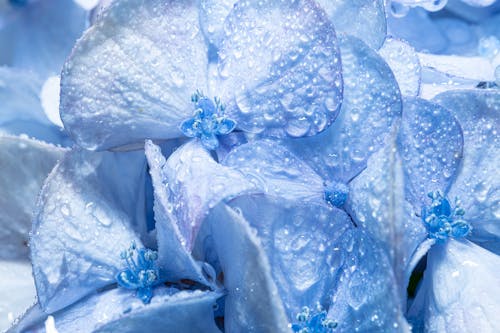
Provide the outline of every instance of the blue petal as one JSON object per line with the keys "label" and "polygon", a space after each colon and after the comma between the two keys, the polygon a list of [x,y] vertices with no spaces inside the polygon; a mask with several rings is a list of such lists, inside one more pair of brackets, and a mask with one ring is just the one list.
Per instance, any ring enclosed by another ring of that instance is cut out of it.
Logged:
{"label": "blue petal", "polygon": [[[61,91],[61,116],[66,128],[80,145],[93,149],[103,149],[142,141],[146,138],[157,139],[175,138],[182,135],[178,127],[182,121],[191,117],[194,111],[191,96],[196,90],[207,91],[207,47],[199,28],[197,1],[178,2],[127,0],[114,3],[77,43],[62,72]],[[99,71],[95,68],[105,68]]]}
{"label": "blue petal", "polygon": [[[391,261],[399,292],[401,297],[405,299],[408,280],[413,269],[413,263],[418,261],[414,254],[419,245],[427,236],[427,232],[420,218],[416,217],[410,204],[404,200],[404,190],[402,161],[395,149],[395,140],[391,139],[384,148],[372,155],[365,170],[349,184],[350,194],[346,208],[358,226],[363,228],[371,237],[379,242]],[[417,254],[421,256],[426,253]]]}
{"label": "blue petal", "polygon": [[281,137],[287,136],[298,137],[314,135],[326,129],[336,117],[340,106],[342,93],[341,65],[334,28],[324,13],[312,2],[301,0],[293,2],[278,2],[271,0],[262,1],[238,1],[225,21],[225,35],[220,48],[218,70],[220,96],[222,101],[227,106],[226,115],[236,121],[239,129],[249,132],[258,133]]}
{"label": "blue petal", "polygon": [[310,167],[289,151],[277,142],[269,140],[261,140],[242,145],[232,150],[221,163],[224,165],[234,168],[243,173],[248,180],[267,193],[290,199],[316,200],[321,201],[324,196],[324,188],[323,181]]}
{"label": "blue petal", "polygon": [[414,49],[410,45],[403,41],[388,37],[385,41],[382,47],[378,52],[389,65],[395,76],[402,94],[404,96],[408,96],[415,97],[419,95],[421,76],[421,67],[418,56]]}
{"label": "blue petal", "polygon": [[139,288],[139,284],[137,279],[134,273],[129,269],[127,269],[117,274],[116,277],[117,283],[122,287],[129,289],[135,289]]}
{"label": "blue petal", "polygon": [[87,13],[73,1],[61,0],[52,0],[50,1],[32,1],[21,8],[17,8],[14,13],[10,13],[12,17],[5,26],[0,29],[0,63],[19,68],[27,69],[36,73],[45,78],[52,74],[59,73],[64,62],[75,42],[80,36],[86,27]]}
{"label": "blue petal", "polygon": [[292,151],[305,160],[326,180],[339,180],[346,183],[366,166],[367,159],[384,144],[385,137],[395,121],[401,116],[401,98],[398,85],[389,67],[380,56],[361,41],[353,37],[343,36],[341,40],[341,47],[344,82],[345,87],[343,104],[338,119],[323,133],[314,137],[288,141]]}
{"label": "blue petal", "polygon": [[0,291],[0,330],[4,331],[8,329],[14,319],[20,316],[27,308],[35,303],[36,299],[36,292],[32,274],[31,264],[27,261],[23,262],[15,261],[8,261],[0,260],[0,274],[1,278]]}
{"label": "blue petal", "polygon": [[217,132],[218,135],[225,135],[230,133],[234,130],[236,126],[236,122],[234,120],[227,118],[223,118],[219,123],[218,125]]}
{"label": "blue petal", "polygon": [[449,111],[438,105],[418,98],[407,98],[404,102],[403,117],[398,139],[398,149],[403,160],[405,175],[405,196],[415,207],[416,212],[420,212],[422,206],[427,199],[427,193],[439,190],[443,195],[447,193],[458,171],[458,167],[462,157],[463,142],[462,131],[459,124],[455,118]]}
{"label": "blue petal", "polygon": [[224,36],[224,22],[234,5],[239,0],[200,0],[200,25],[208,41],[218,47],[220,46],[220,43]]}
{"label": "blue petal", "polygon": [[498,320],[498,309],[500,305],[500,292],[498,288],[500,284],[500,257],[468,241],[458,241],[451,239],[447,243],[436,245],[428,254],[427,265],[423,281],[416,298],[409,312],[409,319],[416,324],[416,331],[420,332],[424,327],[426,332],[496,332],[500,330],[500,324]]}
{"label": "blue petal", "polygon": [[344,254],[337,263],[340,274],[336,277],[337,284],[332,299],[332,304],[329,309],[327,318],[338,323],[337,331],[344,332],[408,332],[409,328],[403,315],[401,306],[402,300],[394,287],[396,283],[392,271],[390,262],[383,249],[360,229],[350,229],[341,238],[341,242],[338,247],[344,250]]}
{"label": "blue petal", "polygon": [[464,143],[462,164],[456,179],[451,188],[449,194],[450,200],[458,197],[465,212],[464,219],[472,225],[473,229],[472,233],[468,238],[474,241],[482,243],[488,248],[496,248],[497,254],[500,243],[500,178],[498,174],[498,156],[500,156],[500,140],[498,136],[500,129],[499,121],[500,113],[500,92],[496,90],[482,91],[464,91],[448,92],[437,96],[434,101],[447,108],[459,120],[464,132]]}
{"label": "blue petal", "polygon": [[386,36],[386,17],[384,7],[384,1],[380,0],[360,0],[356,1],[348,0],[317,0],[318,4],[324,9],[335,26],[336,30],[339,32],[351,35],[362,40],[373,49],[380,48]]}
{"label": "blue petal", "polygon": [[[202,146],[198,140],[192,140],[175,151],[169,158],[166,163],[162,164],[161,158],[157,160],[161,169],[162,182],[166,188],[165,205],[178,232],[178,236],[185,250],[191,251],[195,239],[201,224],[209,209],[219,202],[244,193],[255,191],[254,185],[244,178],[240,172],[218,164]],[[162,259],[162,253],[160,253],[160,264],[163,260],[169,260],[168,257]]]}
{"label": "blue petal", "polygon": [[[319,302],[326,305],[330,304],[329,298],[336,283],[335,279],[341,272],[337,264],[345,254],[343,248],[339,248],[342,236],[352,225],[351,221],[344,211],[330,207],[323,200],[315,202],[305,202],[301,200],[288,200],[284,198],[259,195],[252,196],[242,196],[232,200],[227,204],[255,229],[262,246],[271,266],[271,273],[290,321],[295,321],[295,316],[304,305],[313,305]],[[215,238],[215,242],[228,242],[224,239]]]}
{"label": "blue petal", "polygon": [[203,147],[208,150],[214,150],[218,148],[219,144],[218,140],[216,135],[212,133],[206,133],[208,134],[203,133],[200,138],[200,141]]}
{"label": "blue petal", "polygon": [[224,285],[227,291],[225,302],[225,310],[224,323],[226,332],[289,332],[288,323],[283,305],[280,299],[278,289],[271,276],[271,264],[265,252],[259,239],[244,218],[237,211],[222,203],[215,207],[205,221],[210,227],[215,248],[224,276]]}
{"label": "blue petal", "polygon": [[[172,288],[158,287],[153,290],[154,296],[149,304],[144,304],[127,290],[115,289],[93,295],[67,308],[53,314],[55,326],[58,332],[122,332],[126,333],[139,332],[154,332],[160,330],[167,332],[199,332],[220,333],[220,330],[216,327],[213,315],[213,307],[217,300],[222,294],[218,292],[188,291],[179,291]],[[28,318],[22,320],[13,327],[12,331],[26,331],[40,333],[45,333],[44,318]]]}
{"label": "blue petal", "polygon": [[53,312],[71,304],[91,292],[115,282],[115,276],[122,268],[121,251],[128,248],[133,240],[140,246],[141,242],[133,229],[142,230],[141,225],[145,224],[144,199],[145,160],[142,152],[122,153],[96,153],[75,149],[67,154],[49,176],[41,193],[35,217],[30,245],[33,267],[39,302],[44,310]]}
{"label": "blue petal", "polygon": [[192,118],[188,118],[190,119],[185,120],[181,123],[180,128],[181,131],[185,136],[193,138],[197,136],[198,132],[196,130],[194,126],[196,122],[196,119]]}
{"label": "blue petal", "polygon": [[0,259],[28,259],[29,252],[28,243],[32,220],[32,214],[36,204],[36,199],[46,177],[64,153],[65,149],[24,137],[14,137],[2,135],[0,139],[0,242]]}
{"label": "blue petal", "polygon": [[[206,280],[203,276],[199,265],[194,261],[190,254],[191,250],[187,241],[187,237],[191,234],[192,230],[188,229],[180,229],[178,218],[173,210],[174,205],[177,204],[174,200],[175,196],[168,187],[168,183],[166,161],[159,147],[155,145],[150,141],[147,141],[145,148],[153,184],[154,192],[154,212],[156,224],[156,233],[158,241],[159,259],[158,258],[159,267],[168,280],[173,281],[184,279],[190,279],[201,283],[208,284]],[[189,229],[190,225],[187,222],[184,226]]]}
{"label": "blue petal", "polygon": [[430,53],[439,53],[446,49],[448,42],[446,38],[442,33],[433,20],[431,20],[427,11],[421,8],[412,8],[406,16],[402,17],[396,17],[390,13],[387,18],[388,34],[406,41],[418,51],[424,51]]}
{"label": "blue petal", "polygon": [[36,75],[30,72],[7,68],[8,67],[0,67],[0,99],[2,102],[0,106],[0,133],[8,133],[14,135],[24,134],[48,142],[56,144],[67,144],[67,136],[60,128],[51,123],[45,114],[41,104],[40,95],[42,88],[43,81]]}

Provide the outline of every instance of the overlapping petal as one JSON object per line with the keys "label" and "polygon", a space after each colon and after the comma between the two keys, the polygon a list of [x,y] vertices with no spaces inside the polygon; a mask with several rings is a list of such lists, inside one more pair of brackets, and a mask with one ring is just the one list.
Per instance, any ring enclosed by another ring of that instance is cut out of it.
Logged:
{"label": "overlapping petal", "polygon": [[405,197],[415,206],[416,212],[420,212],[421,206],[425,202],[428,192],[437,191],[446,194],[455,178],[462,158],[463,142],[462,130],[456,118],[446,109],[436,104],[417,98],[406,98],[404,101],[402,122],[398,138],[398,149],[404,162],[405,180]]}
{"label": "overlapping petal", "polygon": [[79,144],[89,149],[103,149],[138,142],[146,138],[164,139],[180,136],[179,124],[193,113],[190,96],[198,89],[207,92],[207,48],[199,27],[197,1],[151,1],[127,0],[113,3],[77,43],[62,72],[61,91],[61,115],[65,126]]}
{"label": "overlapping petal", "polygon": [[62,156],[65,149],[24,137],[0,136],[0,212],[0,244],[0,259],[16,259],[27,260],[29,252],[28,243],[29,232],[31,229],[32,213],[36,203],[36,199],[45,178]]}
{"label": "overlapping petal", "polygon": [[[216,301],[223,294],[216,292],[190,291],[180,291],[173,288],[157,287],[154,291],[155,295],[150,304],[145,305],[127,290],[115,289],[92,295],[69,307],[53,314],[53,328],[60,332],[149,332],[161,329],[170,332],[210,332],[217,333],[221,331],[216,327],[213,315],[213,308]],[[46,332],[45,316],[40,317],[28,318],[16,324],[9,332]]]}
{"label": "overlapping petal", "polygon": [[466,213],[466,218],[472,225],[473,231],[469,238],[476,242],[483,243],[488,248],[494,249],[498,254],[500,247],[500,177],[498,173],[500,146],[499,132],[500,100],[500,93],[496,90],[462,91],[449,92],[438,95],[433,101],[445,107],[459,120],[464,133],[464,140],[463,157],[458,175],[451,188],[449,194],[450,198],[458,197],[461,201],[461,205]]}
{"label": "overlapping petal", "polygon": [[395,121],[400,117],[402,105],[400,92],[392,71],[382,58],[360,40],[347,35],[340,38],[345,89],[344,99],[338,119],[325,132],[310,138],[290,140],[286,143],[294,153],[308,163],[326,180],[334,180],[341,181],[346,183],[366,167],[366,160],[384,144],[384,139]]}
{"label": "overlapping petal", "polygon": [[50,313],[58,310],[99,289],[115,282],[115,276],[122,268],[120,253],[129,247],[134,240],[138,246],[142,243],[139,236],[134,230],[142,230],[141,225],[145,225],[144,191],[145,185],[145,159],[142,152],[120,153],[94,153],[79,149],[75,149],[68,153],[48,177],[41,193],[33,226],[32,237],[30,242],[34,274],[39,302],[42,308]]}

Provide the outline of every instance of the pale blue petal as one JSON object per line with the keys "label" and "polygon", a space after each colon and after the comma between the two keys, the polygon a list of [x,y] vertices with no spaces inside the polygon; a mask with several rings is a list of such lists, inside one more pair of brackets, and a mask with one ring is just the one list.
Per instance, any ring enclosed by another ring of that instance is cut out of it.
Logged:
{"label": "pale blue petal", "polygon": [[341,41],[341,47],[344,82],[345,87],[343,104],[338,119],[323,133],[314,137],[297,140],[291,140],[287,142],[297,156],[301,156],[306,161],[326,180],[339,180],[346,183],[366,166],[367,159],[384,144],[384,139],[396,119],[400,119],[401,109],[401,98],[399,88],[392,72],[389,67],[381,57],[360,40],[349,36],[342,36]]}
{"label": "pale blue petal", "polygon": [[4,67],[0,67],[0,129],[0,133],[6,133],[14,135],[24,134],[48,142],[56,144],[63,144],[67,143],[67,136],[60,128],[51,123],[44,112],[41,102],[40,93],[42,89],[43,81],[36,75],[30,72]]}
{"label": "pale blue petal", "polygon": [[[290,322],[295,322],[295,317],[301,310],[303,306],[313,306],[318,302],[326,308],[330,305],[332,293],[336,283],[336,278],[341,272],[339,264],[345,254],[344,248],[340,247],[344,233],[353,226],[347,214],[341,210],[331,207],[323,201],[315,202],[305,202],[300,199],[295,201],[287,200],[281,197],[275,197],[260,195],[238,197],[227,204],[254,228],[271,266],[272,278],[276,285]],[[215,238],[215,242],[228,242],[224,239]]]}
{"label": "pale blue petal", "polygon": [[499,332],[500,324],[498,320],[498,309],[500,305],[500,270],[500,257],[468,241],[457,241],[451,238],[447,243],[434,246],[428,254],[427,265],[422,284],[417,294],[417,298],[409,312],[410,322],[414,321],[417,325],[418,332],[425,328],[425,332]]}
{"label": "pale blue petal", "polygon": [[234,5],[239,0],[200,0],[200,25],[208,41],[218,47],[219,47],[224,35],[224,23],[226,18],[229,14]]}
{"label": "pale blue petal", "polygon": [[500,2],[497,1],[492,5],[488,7],[473,7],[468,5],[461,0],[448,0],[446,9],[456,15],[465,19],[470,22],[478,23],[484,21],[489,17],[499,12],[500,8]]}
{"label": "pale blue petal", "polygon": [[231,133],[235,128],[237,124],[236,123],[234,120],[228,118],[224,118],[219,122],[216,135],[225,135]]}
{"label": "pale blue petal", "polygon": [[289,199],[313,200],[320,201],[324,198],[324,187],[323,180],[306,164],[276,141],[266,140],[261,140],[248,143],[235,148],[229,153],[221,163],[224,165],[234,168],[243,173],[248,180],[267,193]]}
{"label": "pale blue petal", "polygon": [[341,238],[342,242],[337,246],[344,251],[341,259],[337,264],[340,273],[337,277],[336,287],[332,299],[332,304],[328,312],[328,318],[334,320],[338,325],[334,332],[409,332],[409,328],[403,315],[401,306],[402,302],[395,287],[396,283],[391,268],[390,262],[383,249],[360,229],[356,228],[347,231]]}
{"label": "pale blue petal", "polygon": [[318,0],[317,2],[321,5],[332,21],[337,31],[343,33],[349,34],[362,40],[373,49],[379,49],[384,41],[386,34],[386,18],[383,0]]}
{"label": "pale blue petal", "polygon": [[218,71],[220,95],[222,102],[227,106],[226,115],[236,121],[239,129],[250,132],[282,137],[286,136],[297,137],[314,135],[326,129],[336,117],[340,107],[342,92],[341,65],[334,28],[324,13],[314,3],[306,0],[278,2],[273,0],[261,1],[238,1],[225,21],[225,35],[220,48]]}
{"label": "pale blue petal", "polygon": [[0,135],[0,243],[0,259],[20,259],[27,260],[29,255],[28,240],[31,227],[33,209],[35,208],[37,196],[41,189],[45,179],[57,162],[62,156],[65,149],[24,137],[15,137]]}
{"label": "pale blue petal", "polygon": [[417,50],[420,51],[438,54],[447,48],[448,42],[446,38],[442,33],[438,27],[429,16],[429,14],[425,9],[419,8],[413,8],[403,17],[396,17],[389,12],[387,20],[388,28],[388,34],[406,41]]}
{"label": "pale blue petal", "polygon": [[473,90],[469,91],[462,91],[448,92],[437,96],[434,101],[449,109],[454,116],[459,120],[463,130],[464,144],[462,165],[456,179],[451,188],[449,194],[450,199],[459,198],[462,206],[466,213],[465,220],[472,224],[473,230],[468,238],[477,242],[487,242],[483,245],[489,248],[498,248],[500,241],[500,180],[498,158],[500,154],[500,140],[499,136],[500,130],[500,92],[496,90]]}
{"label": "pale blue petal", "polygon": [[33,1],[13,11],[5,26],[0,29],[0,63],[6,65],[30,70],[45,78],[53,74],[59,73],[64,62],[70,53],[75,41],[79,38],[86,27],[87,13],[73,1],[61,0],[51,0],[49,1]]}
{"label": "pale blue petal", "polygon": [[211,228],[211,233],[222,271],[224,275],[224,285],[227,291],[225,302],[225,309],[224,324],[226,332],[289,332],[288,323],[283,305],[280,299],[279,291],[272,278],[271,263],[266,255],[260,240],[242,215],[222,202],[215,207],[205,221]]}
{"label": "pale blue petal", "polygon": [[422,204],[426,201],[428,192],[439,191],[446,194],[456,176],[462,156],[463,142],[462,131],[455,117],[446,109],[436,104],[417,98],[406,98],[404,101],[402,122],[398,137],[398,149],[403,160],[405,175],[405,196],[415,207],[416,212],[420,212]]}
{"label": "pale blue petal", "polygon": [[183,120],[191,117],[195,110],[190,97],[196,90],[207,91],[207,47],[199,27],[197,1],[155,1],[127,0],[114,2],[97,22],[85,34],[76,45],[62,72],[61,91],[61,116],[66,128],[80,145],[93,149],[103,149],[142,141],[146,138],[164,139],[182,136],[179,126]]}
{"label": "pale blue petal", "polygon": [[36,299],[36,292],[32,274],[31,264],[28,262],[21,262],[0,260],[0,329],[2,332],[9,328],[13,320],[23,314],[26,309],[35,303]]}
{"label": "pale blue petal", "polygon": [[145,176],[145,160],[143,152],[121,153],[94,153],[77,149],[68,153],[49,176],[40,195],[34,222],[30,247],[39,302],[46,311],[53,312],[71,304],[86,295],[102,287],[115,283],[115,275],[126,266],[120,258],[121,251],[128,249],[134,240],[140,248],[141,241],[132,228],[145,223],[145,202],[144,198]]}
{"label": "pale blue petal", "polygon": [[427,232],[420,218],[415,216],[413,207],[404,200],[404,190],[402,161],[396,151],[395,140],[390,140],[386,146],[371,156],[364,171],[349,184],[350,195],[345,207],[358,226],[364,228],[371,237],[379,241],[389,258],[396,278],[398,290],[402,299],[405,299],[408,280],[413,269],[412,262],[416,260],[414,254],[418,246],[427,236]]}
{"label": "pale blue petal", "polygon": [[419,94],[421,77],[421,67],[418,56],[413,47],[404,41],[389,37],[385,41],[383,45],[379,50],[379,53],[389,65],[395,76],[402,94],[404,96],[410,96],[415,97]]}
{"label": "pale blue petal", "polygon": [[[161,181],[166,190],[165,197],[165,205],[178,230],[178,237],[183,247],[188,251],[192,250],[194,240],[203,221],[209,209],[221,201],[254,190],[254,185],[249,181],[238,171],[218,164],[204,148],[198,140],[192,140],[179,148],[170,156],[166,163],[162,164],[161,157],[158,161],[161,171]],[[169,259],[168,254],[159,252],[161,266],[166,266]]]}
{"label": "pale blue petal", "polygon": [[[207,283],[199,265],[193,259],[190,253],[191,251],[185,238],[189,234],[189,230],[184,230],[188,234],[183,234],[178,225],[178,221],[173,208],[175,203],[172,197],[174,194],[168,189],[168,181],[164,171],[166,160],[158,146],[154,145],[151,141],[147,141],[145,148],[154,190],[154,216],[156,223],[156,233],[158,241],[159,266],[166,278],[170,281],[177,281],[183,279],[190,279],[202,283]],[[189,227],[187,223],[184,226]]]}
{"label": "pale blue petal", "polygon": [[[188,291],[179,291],[172,288],[158,287],[153,290],[154,294],[150,304],[144,304],[128,290],[120,289],[115,289],[95,294],[67,308],[53,314],[55,327],[58,332],[122,332],[126,333],[155,332],[159,330],[166,332],[201,332],[220,333],[213,318],[213,307],[217,300],[222,294],[218,292]],[[25,324],[21,321],[18,325],[19,329],[14,327],[10,333],[21,331],[21,327],[26,331],[37,333],[46,333],[44,319],[37,322],[32,320],[29,324]]]}

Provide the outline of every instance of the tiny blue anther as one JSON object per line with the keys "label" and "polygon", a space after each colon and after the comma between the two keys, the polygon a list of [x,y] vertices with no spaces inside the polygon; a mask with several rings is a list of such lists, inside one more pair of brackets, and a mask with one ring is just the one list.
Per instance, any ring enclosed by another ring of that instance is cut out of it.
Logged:
{"label": "tiny blue anther", "polygon": [[217,136],[229,134],[236,128],[236,122],[233,120],[224,116],[224,106],[218,98],[210,99],[204,96],[201,92],[198,91],[190,98],[195,105],[195,111],[193,117],[185,120],[181,124],[179,128],[184,135],[188,137],[199,138],[203,146],[209,150],[215,150],[219,144]]}
{"label": "tiny blue anther", "polygon": [[337,327],[337,323],[331,320],[326,318],[327,313],[318,303],[316,308],[312,309],[306,306],[302,308],[301,312],[298,313],[296,317],[296,323],[292,324],[292,331],[300,333],[328,333],[332,332]]}
{"label": "tiny blue anther", "polygon": [[156,264],[157,257],[157,252],[152,250],[143,248],[137,249],[135,242],[133,242],[130,247],[130,248],[120,253],[121,259],[125,261],[127,267],[116,275],[116,279],[119,285],[124,288],[136,290],[136,296],[146,304],[149,303],[153,295],[152,287],[159,283],[159,270]]}
{"label": "tiny blue anther", "polygon": [[431,205],[422,207],[422,219],[428,231],[429,238],[434,239],[440,242],[444,242],[450,237],[457,239],[464,238],[471,232],[472,228],[470,224],[462,218],[465,214],[465,212],[460,206],[460,202],[456,199],[454,208],[453,209],[448,199],[443,196],[439,191],[428,193],[428,196],[431,200]]}
{"label": "tiny blue anther", "polygon": [[325,200],[333,206],[339,208],[343,206],[348,199],[349,189],[347,185],[339,182],[331,182],[326,186],[325,191]]}

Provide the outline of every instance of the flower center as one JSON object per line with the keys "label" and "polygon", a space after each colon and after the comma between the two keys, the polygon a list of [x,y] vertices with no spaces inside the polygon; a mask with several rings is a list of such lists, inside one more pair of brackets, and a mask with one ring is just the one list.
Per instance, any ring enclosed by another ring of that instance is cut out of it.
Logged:
{"label": "flower center", "polygon": [[348,198],[349,190],[348,186],[346,184],[338,182],[332,182],[327,184],[325,190],[325,200],[329,203],[335,207],[340,208],[344,205]]}
{"label": "flower center", "polygon": [[129,249],[124,251],[120,255],[121,259],[125,261],[127,268],[117,274],[116,279],[119,285],[125,288],[136,290],[136,296],[142,300],[145,304],[149,303],[153,295],[152,292],[152,286],[158,283],[159,277],[159,270],[156,265],[157,256],[157,252],[145,248],[137,249],[134,241]]}
{"label": "flower center", "polygon": [[204,147],[209,150],[215,150],[219,145],[217,136],[229,134],[235,129],[236,125],[235,121],[224,116],[224,106],[218,98],[210,99],[204,96],[202,92],[197,91],[192,97],[192,101],[195,106],[195,111],[193,117],[185,120],[180,124],[180,129],[185,136],[195,138],[199,138]]}
{"label": "flower center", "polygon": [[328,333],[333,332],[333,329],[337,327],[337,323],[331,320],[326,318],[327,313],[322,308],[318,303],[315,309],[311,309],[307,306],[303,307],[301,312],[297,314],[296,319],[298,323],[292,324],[292,331],[300,333]]}
{"label": "flower center", "polygon": [[435,239],[439,241],[445,241],[450,237],[457,239],[466,237],[471,232],[472,228],[470,224],[462,218],[465,214],[465,212],[460,206],[460,202],[456,199],[454,209],[447,198],[443,197],[441,193],[438,191],[427,194],[432,201],[430,205],[423,207],[421,216],[429,234],[429,238]]}

